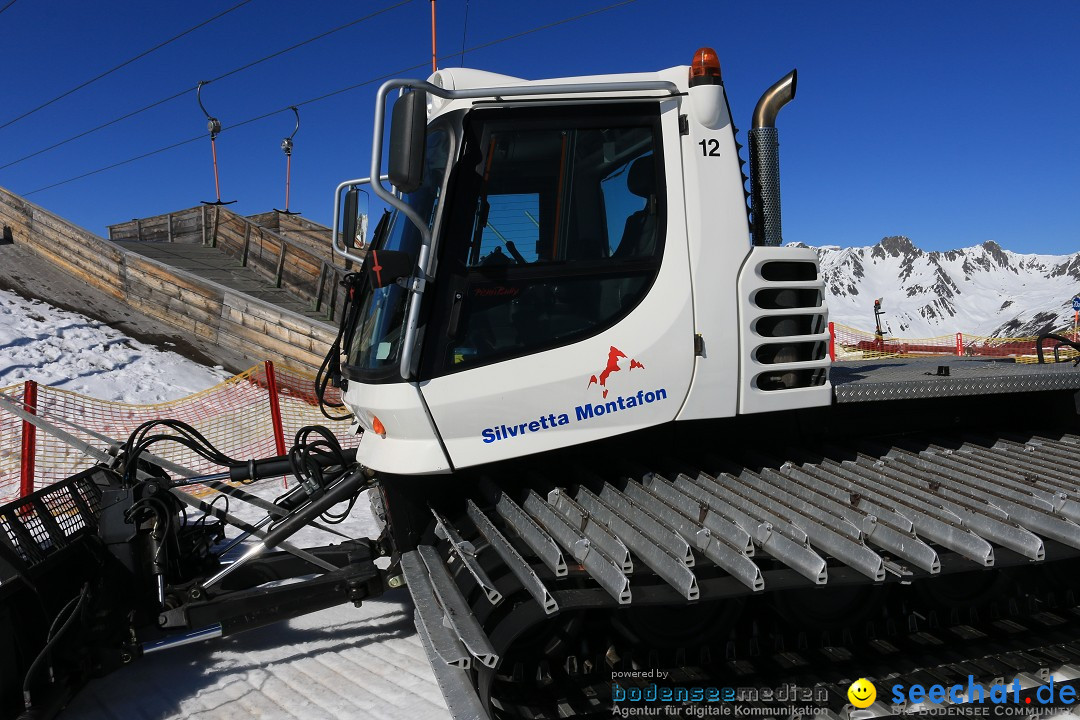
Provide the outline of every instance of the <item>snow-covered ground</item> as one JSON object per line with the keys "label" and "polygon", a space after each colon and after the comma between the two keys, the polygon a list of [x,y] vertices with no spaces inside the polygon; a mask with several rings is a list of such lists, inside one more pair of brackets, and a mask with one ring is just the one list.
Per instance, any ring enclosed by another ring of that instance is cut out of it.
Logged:
{"label": "snow-covered ground", "polygon": [[31,380],[103,399],[133,403],[155,403],[178,398],[217,383],[231,375],[220,368],[208,368],[190,361],[176,353],[144,344],[100,322],[37,300],[28,300],[12,292],[0,290],[0,388]]}
{"label": "snow-covered ground", "polygon": [[[412,605],[404,588],[357,607],[344,605],[244,634],[148,656],[85,687],[61,716],[64,720],[166,720],[195,717],[201,720],[374,718],[380,720],[442,719],[449,716],[412,623]],[[155,403],[179,397],[214,385],[229,375],[220,369],[203,367],[175,353],[143,344],[95,320],[0,290],[0,387],[29,379],[105,399],[136,403]],[[373,537],[380,531],[364,497],[339,529],[351,537]],[[317,530],[306,530],[294,538],[299,546],[335,542],[335,538]],[[266,481],[251,488],[269,499],[281,493],[280,482]],[[256,511],[243,511],[234,502],[231,511],[250,520],[261,515]]]}

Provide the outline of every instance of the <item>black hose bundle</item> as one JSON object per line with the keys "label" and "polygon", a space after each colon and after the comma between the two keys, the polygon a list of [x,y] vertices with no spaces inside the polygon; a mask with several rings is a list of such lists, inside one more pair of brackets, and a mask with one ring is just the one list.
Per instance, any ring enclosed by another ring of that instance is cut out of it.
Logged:
{"label": "black hose bundle", "polygon": [[[288,454],[293,472],[302,483],[313,481],[323,486],[323,466],[333,466],[346,467],[349,461],[335,436],[324,426],[306,426],[298,430]],[[310,439],[315,436],[315,440]]]}
{"label": "black hose bundle", "polygon": [[[288,455],[293,474],[297,477],[310,499],[314,500],[325,488],[351,469],[353,457],[342,449],[336,437],[324,426],[305,426],[298,431]],[[363,488],[361,487],[350,499],[347,507],[344,512],[336,514],[328,511],[321,516],[322,520],[330,525],[340,523],[347,518]],[[278,505],[287,494],[274,501]],[[332,472],[328,475],[327,468],[332,468]]]}
{"label": "black hose bundle", "polygon": [[[155,443],[168,441],[176,443],[188,448],[212,463],[223,466],[233,465],[239,462],[220,451],[196,429],[190,425],[181,421],[169,419],[149,421],[140,425],[120,448],[124,461],[122,476],[126,484],[133,486],[140,455]],[[175,432],[149,435],[150,431],[156,427],[165,427]]]}
{"label": "black hose bundle", "polygon": [[337,409],[345,407],[344,403],[326,400],[326,391],[330,384],[343,389],[343,379],[340,359],[342,352],[343,341],[348,344],[357,320],[361,304],[358,289],[362,276],[360,272],[346,274],[341,283],[345,290],[345,300],[338,332],[316,375],[315,385],[321,413],[329,420],[344,420],[352,417],[352,413],[333,415],[327,412],[326,408]]}

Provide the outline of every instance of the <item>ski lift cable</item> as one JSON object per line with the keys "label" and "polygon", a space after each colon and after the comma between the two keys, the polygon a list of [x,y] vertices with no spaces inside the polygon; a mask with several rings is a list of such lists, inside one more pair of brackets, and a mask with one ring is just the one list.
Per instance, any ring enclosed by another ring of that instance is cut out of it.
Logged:
{"label": "ski lift cable", "polygon": [[[617,9],[632,4],[638,0],[622,0],[615,3],[570,17],[555,21],[478,45],[467,49],[466,52],[473,52],[605,12]],[[201,134],[88,172],[21,194],[25,197],[94,175],[204,139],[205,135]],[[428,61],[421,63],[341,88],[295,104],[296,108],[319,102],[338,95],[428,66]],[[222,128],[222,133],[259,121],[290,110],[290,105],[261,114]],[[445,60],[456,57],[456,52],[438,59]]]}
{"label": "ski lift cable", "polygon": [[55,97],[0,125],[1,130],[33,114],[111,74],[135,62],[228,14],[251,2],[253,0],[243,0],[233,6],[136,55]]}
{"label": "ski lift cable", "polygon": [[14,5],[17,0],[10,0],[9,2],[5,4],[1,9],[0,7],[0,14],[1,14],[8,9],[13,5]]}
{"label": "ski lift cable", "polygon": [[[410,3],[415,0],[401,0],[401,1],[304,40],[232,69],[205,82],[207,84],[221,80],[293,51],[311,43],[402,6]],[[10,167],[130,118],[188,94],[192,89],[188,87],[180,91],[96,126],[4,164],[0,166],[0,170]]]}

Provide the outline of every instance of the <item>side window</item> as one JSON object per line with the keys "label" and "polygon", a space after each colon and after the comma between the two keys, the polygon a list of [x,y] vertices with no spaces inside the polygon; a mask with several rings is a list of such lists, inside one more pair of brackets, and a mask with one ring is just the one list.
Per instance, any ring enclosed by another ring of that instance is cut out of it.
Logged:
{"label": "side window", "polygon": [[[470,265],[485,264],[508,264],[516,261],[518,256],[526,263],[535,262],[538,258],[536,248],[539,237],[539,205],[540,197],[538,193],[509,193],[487,196],[488,210],[485,224],[481,229],[481,235],[476,258],[470,261]],[[510,247],[517,251],[517,257],[503,250]]]}
{"label": "side window", "polygon": [[468,128],[456,195],[451,202],[453,217],[440,264],[447,330],[435,371],[449,372],[540,351],[590,336],[618,321],[643,298],[659,270],[664,240],[664,198],[657,115],[642,114],[641,106],[619,113],[608,108],[599,119],[595,108],[579,122],[567,119],[505,121],[506,111],[484,114],[485,121]]}

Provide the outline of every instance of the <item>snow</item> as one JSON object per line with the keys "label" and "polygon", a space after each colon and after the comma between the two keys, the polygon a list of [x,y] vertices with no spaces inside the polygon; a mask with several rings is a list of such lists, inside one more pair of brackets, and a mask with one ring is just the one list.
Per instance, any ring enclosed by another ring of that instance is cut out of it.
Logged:
{"label": "snow", "polygon": [[37,300],[27,300],[12,292],[0,290],[0,387],[31,380],[107,400],[143,404],[156,403],[178,398],[217,383],[231,375],[220,368],[208,368],[190,361],[176,353],[155,348],[133,339],[102,323]]}
{"label": "snow", "polygon": [[[449,715],[412,622],[413,609],[406,589],[399,589],[356,608],[347,604],[231,637],[149,655],[85,687],[60,716],[64,720],[196,719],[203,720],[372,718],[376,720],[448,719]],[[95,320],[0,290],[0,387],[29,379],[105,399],[134,403],[155,403],[177,398],[221,382],[229,373],[199,365],[175,353],[143,344]],[[351,537],[376,537],[380,529],[365,497],[360,498],[348,520],[335,527]],[[301,547],[341,540],[316,529],[305,529],[292,538]],[[280,481],[267,480],[248,489],[268,499],[282,493]],[[231,512],[248,520],[261,518],[261,512],[232,503]]]}
{"label": "snow", "polygon": [[[404,587],[363,603],[360,608],[347,604],[229,637],[152,654],[86,686],[60,716],[60,720],[182,720],[229,720],[245,718],[323,720],[366,718],[377,720],[449,719],[449,715],[413,624],[413,606]],[[346,521],[333,527],[351,537],[376,537],[381,529],[364,494]],[[317,528],[305,528],[289,539],[303,548],[341,540]],[[269,480],[244,488],[269,500],[281,493],[280,482]],[[250,522],[261,518],[261,512],[235,501],[229,511]],[[243,553],[241,548],[229,554],[234,557]]]}
{"label": "snow", "polygon": [[359,610],[350,606],[334,608],[228,638],[148,656],[87,686],[61,715],[61,720],[127,720],[135,718],[221,720],[237,718],[301,718],[305,719],[370,718],[385,720],[441,719],[449,716],[413,626],[412,607],[405,590],[365,603]]}

